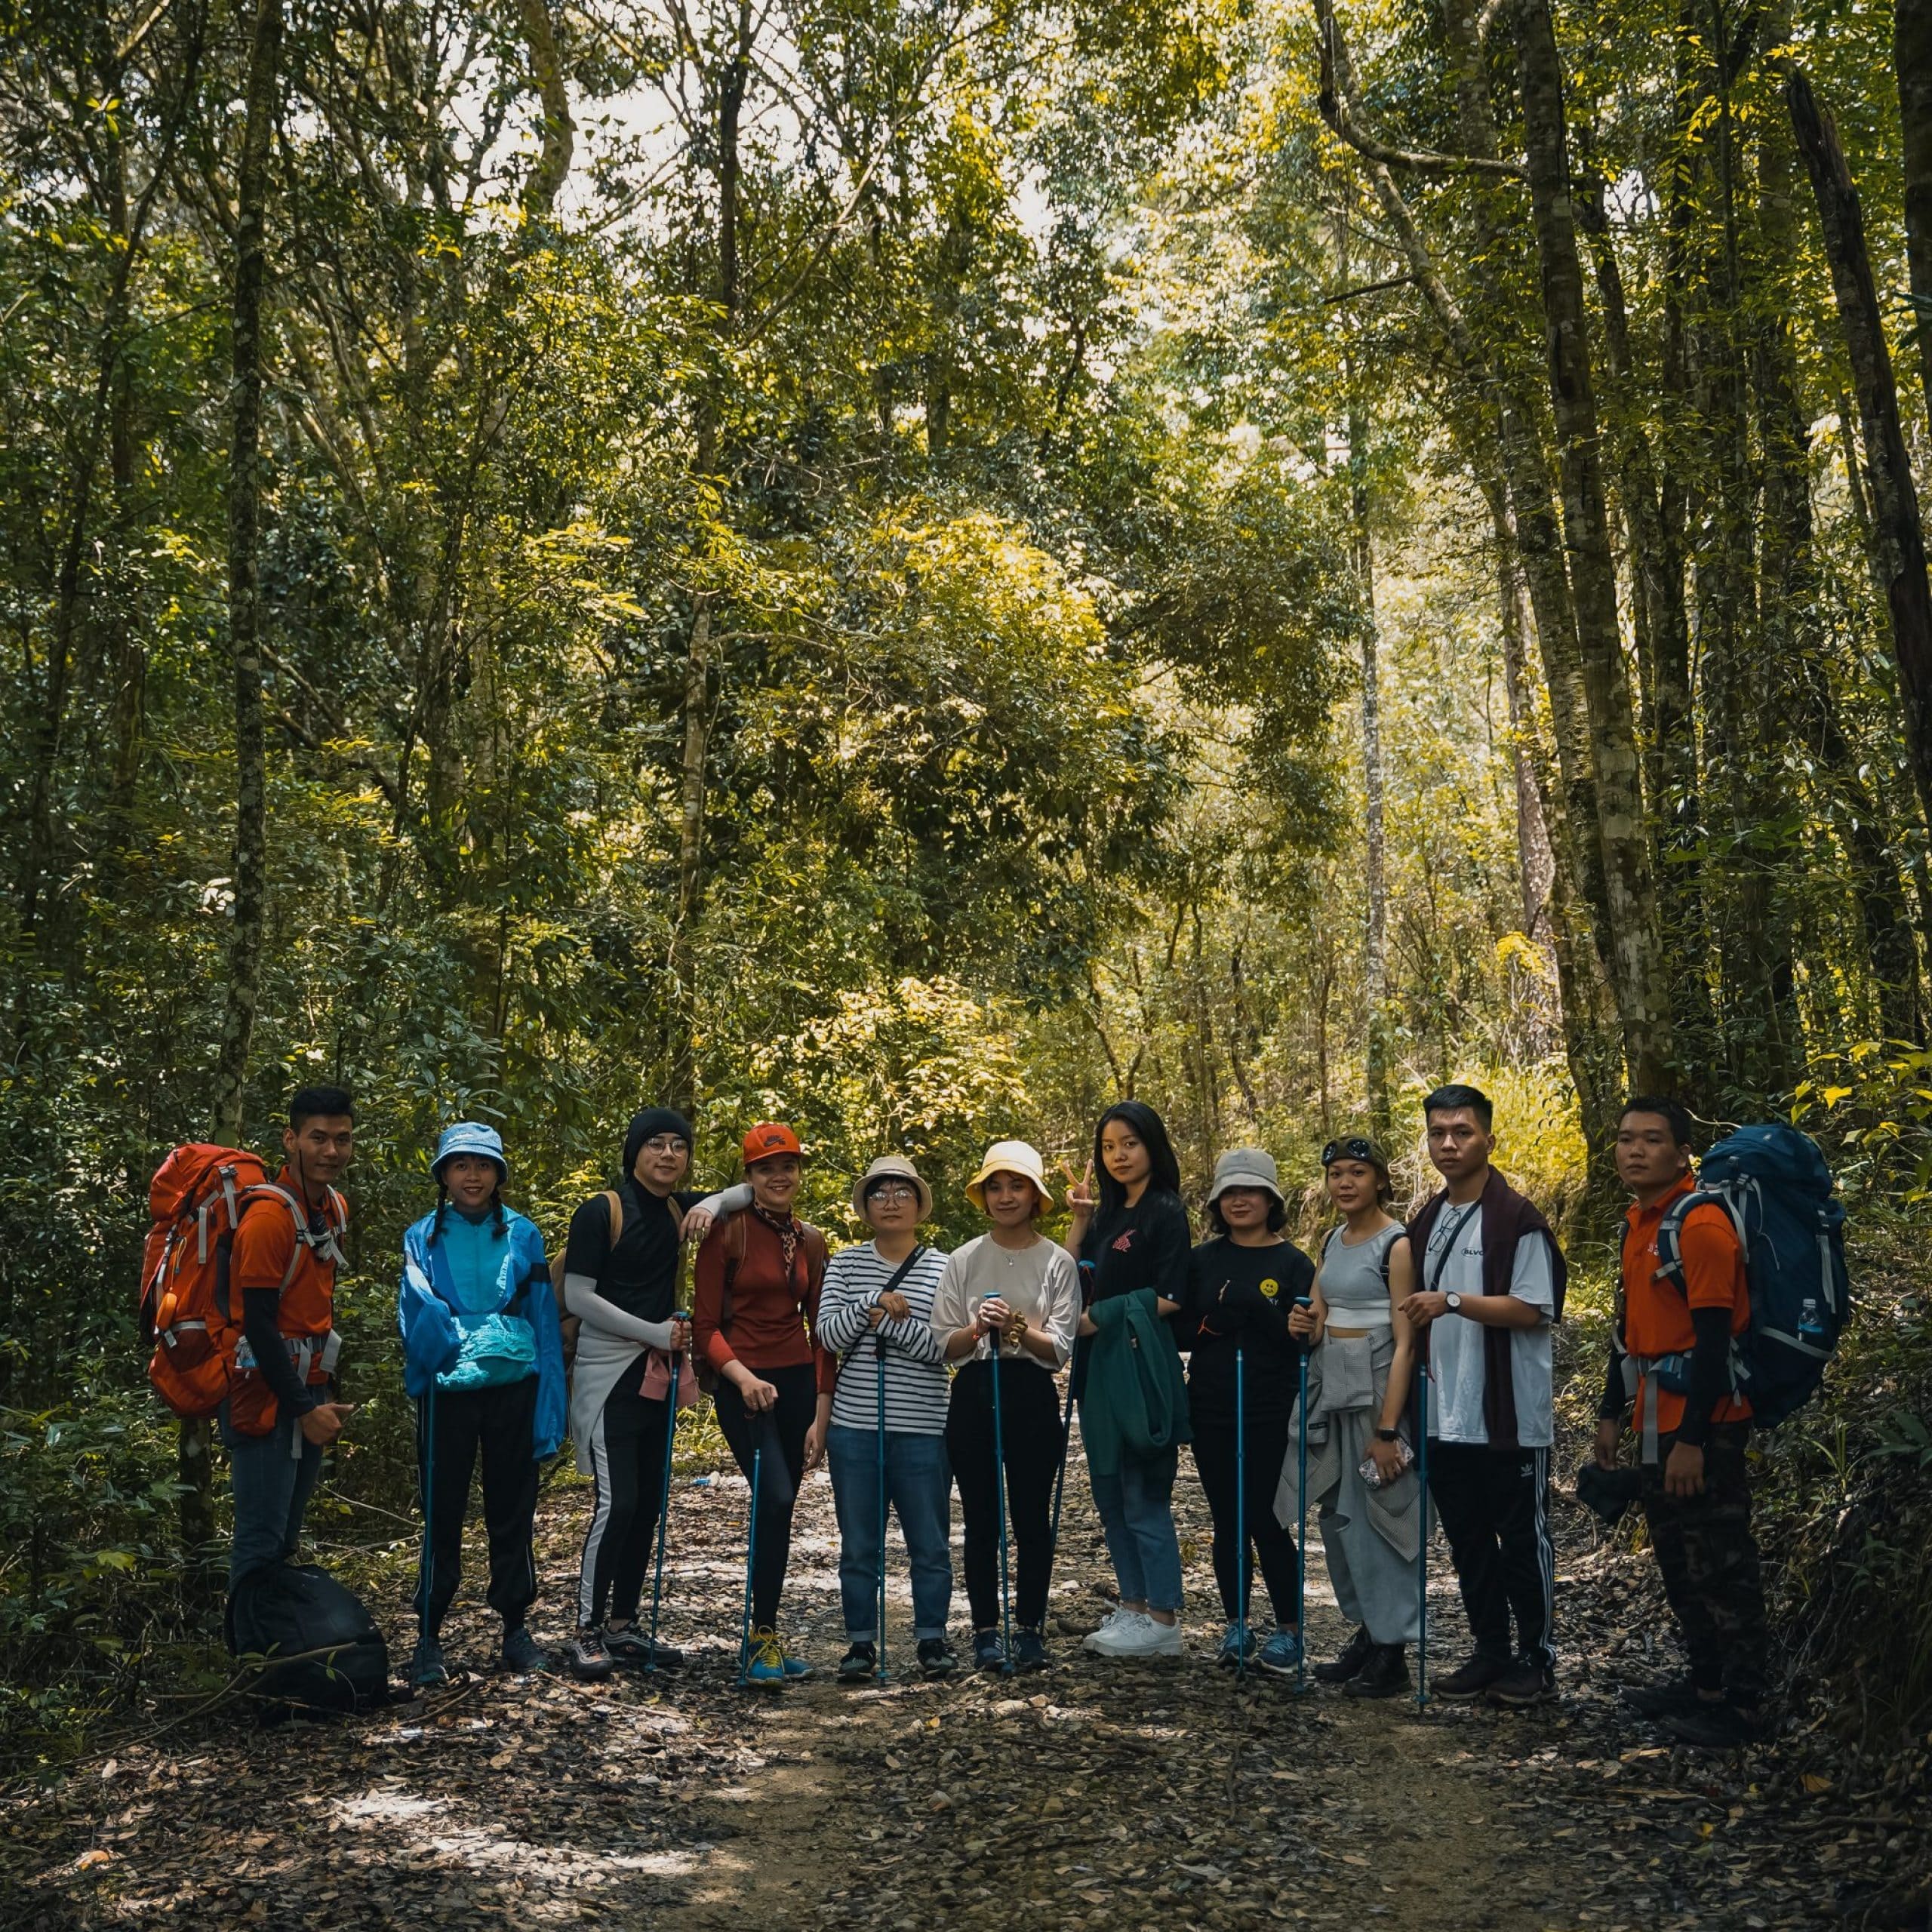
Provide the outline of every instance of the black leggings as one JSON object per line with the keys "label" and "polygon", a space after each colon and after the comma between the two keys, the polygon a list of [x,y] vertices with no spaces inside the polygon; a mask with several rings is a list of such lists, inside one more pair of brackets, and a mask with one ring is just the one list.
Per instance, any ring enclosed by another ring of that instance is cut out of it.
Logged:
{"label": "black leggings", "polygon": [[[1001,1444],[1007,1476],[1006,1517],[1016,1551],[1014,1620],[1021,1627],[1037,1629],[1043,1624],[1052,1561],[1051,1503],[1063,1441],[1061,1420],[1054,1380],[1042,1366],[1002,1359],[1000,1385]],[[998,1502],[994,1452],[992,1362],[974,1359],[961,1369],[952,1384],[946,1434],[946,1448],[958,1487],[964,1524],[963,1569],[974,1629],[996,1628],[1000,1623]]]}
{"label": "black leggings", "polygon": [[602,1624],[607,1612],[620,1624],[635,1617],[651,1558],[662,1495],[669,1396],[648,1399],[640,1392],[647,1357],[641,1352],[612,1388],[594,1424],[588,1448],[593,1473],[594,1506],[580,1562],[578,1620],[580,1627]]}
{"label": "black leggings", "polygon": [[755,1629],[774,1629],[789,1557],[793,1511],[804,1472],[804,1444],[816,1413],[817,1390],[815,1371],[810,1364],[751,1371],[778,1391],[774,1407],[757,1416],[749,1412],[735,1384],[721,1377],[715,1398],[718,1423],[739,1466],[749,1482],[753,1475],[755,1454],[761,1443],[755,1514],[755,1546],[752,1578],[752,1619]]}
{"label": "black leggings", "polygon": [[1231,1623],[1243,1616],[1250,1595],[1257,1556],[1275,1623],[1292,1625],[1297,1614],[1298,1556],[1293,1535],[1275,1518],[1274,1503],[1291,1435],[1287,1419],[1249,1418],[1246,1427],[1245,1527],[1247,1544],[1237,1578],[1237,1439],[1233,1421],[1195,1418],[1192,1452],[1213,1521],[1212,1555],[1217,1583],[1225,1617]]}

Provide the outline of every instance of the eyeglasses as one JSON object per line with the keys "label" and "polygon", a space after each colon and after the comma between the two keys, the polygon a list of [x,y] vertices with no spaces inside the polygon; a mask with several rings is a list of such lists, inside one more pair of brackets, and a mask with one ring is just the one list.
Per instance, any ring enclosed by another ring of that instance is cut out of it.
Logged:
{"label": "eyeglasses", "polygon": [[878,1186],[868,1191],[866,1198],[868,1202],[880,1202],[889,1204],[900,1204],[918,1200],[917,1189],[908,1186],[894,1184]]}
{"label": "eyeglasses", "polygon": [[1324,1168],[1342,1159],[1361,1161],[1380,1168],[1386,1167],[1386,1158],[1374,1142],[1360,1136],[1328,1142],[1321,1152],[1321,1163]]}
{"label": "eyeglasses", "polygon": [[660,1136],[647,1141],[644,1145],[644,1151],[660,1155],[674,1155],[688,1152],[688,1143],[680,1137]]}

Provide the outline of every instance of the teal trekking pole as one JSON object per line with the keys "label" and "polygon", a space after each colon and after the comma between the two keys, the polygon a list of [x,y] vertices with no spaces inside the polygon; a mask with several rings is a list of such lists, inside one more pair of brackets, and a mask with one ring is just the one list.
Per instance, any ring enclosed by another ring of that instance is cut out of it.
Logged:
{"label": "teal trekking pole", "polygon": [[999,1540],[1002,1656],[1000,1669],[1003,1674],[1011,1671],[1009,1580],[1007,1542],[1006,1483],[1004,1462],[1001,1392],[1002,1376],[1001,1337],[995,1334],[992,1357],[994,1446]]}
{"label": "teal trekking pole", "polygon": [[1248,1596],[1250,1584],[1245,1495],[1244,1352],[1238,1343],[1235,1363],[1236,1450],[1237,1486],[1235,1502],[1238,1652],[1236,1666],[1237,1682],[1244,1679],[1248,1652]]}
{"label": "teal trekking pole", "polygon": [[1416,1703],[1420,1712],[1427,1703],[1428,1639],[1427,1584],[1429,1528],[1428,1452],[1429,1428],[1428,1368],[1426,1361],[1417,1360],[1417,1478],[1420,1487],[1417,1576],[1419,1629],[1417,1651],[1418,1673]]}
{"label": "teal trekking pole", "polygon": [[[647,1674],[658,1672],[659,1624],[668,1529],[668,1512],[680,1386],[681,1352],[674,1350],[670,1355],[668,1411],[657,1531],[653,1600],[645,1669]],[[690,1322],[689,1314],[681,1310],[672,1315],[673,1324]]]}
{"label": "teal trekking pole", "polygon": [[878,1549],[876,1589],[878,1657],[875,1681],[882,1683],[891,1681],[886,1651],[888,1497],[886,1426],[886,1372],[883,1319],[874,1332],[877,1373],[878,1424]]}
{"label": "teal trekking pole", "polygon": [[[1305,1690],[1307,1635],[1306,1626],[1306,1571],[1307,1513],[1308,1379],[1309,1352],[1304,1340],[1298,1358],[1298,1463],[1297,1497],[1300,1521],[1297,1542],[1297,1651],[1296,1680],[1297,1694]],[[1296,1306],[1304,1309],[1312,1305],[1309,1297],[1298,1297]]]}
{"label": "teal trekking pole", "polygon": [[755,1446],[754,1466],[751,1480],[745,1587],[741,1635],[740,1662],[737,1683],[740,1688],[747,1687],[751,1646],[753,1583],[756,1537],[756,1521],[760,1490],[763,1433],[762,1427]]}

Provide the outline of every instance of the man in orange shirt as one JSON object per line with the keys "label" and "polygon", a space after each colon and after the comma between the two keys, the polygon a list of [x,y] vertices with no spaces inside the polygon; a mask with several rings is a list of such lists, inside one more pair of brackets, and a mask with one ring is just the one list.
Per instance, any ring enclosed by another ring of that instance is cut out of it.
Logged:
{"label": "man in orange shirt", "polygon": [[1695,1187],[1687,1111],[1674,1100],[1638,1096],[1626,1104],[1616,1153],[1620,1177],[1634,1196],[1622,1244],[1622,1324],[1613,1342],[1594,1454],[1600,1468],[1614,1467],[1634,1374],[1637,1430],[1643,1444],[1641,1500],[1668,1599],[1681,1626],[1691,1668],[1684,1681],[1625,1690],[1626,1700],[1682,1743],[1730,1748],[1758,1736],[1765,1687],[1766,1617],[1758,1552],[1752,1534],[1746,1456],[1751,1407],[1733,1388],[1732,1342],[1749,1327],[1751,1306],[1743,1251],[1727,1212],[1715,1202],[1698,1205],[1683,1217],[1678,1238],[1681,1283],[1660,1268],[1658,1229],[1672,1208]]}
{"label": "man in orange shirt", "polygon": [[332,1303],[347,1211],[334,1186],[351,1159],[354,1131],[352,1101],[342,1088],[317,1086],[294,1095],[284,1137],[285,1164],[274,1183],[252,1192],[235,1229],[228,1269],[223,1343],[230,1367],[229,1394],[220,1409],[220,1434],[230,1456],[234,1526],[229,1567],[230,1591],[250,1573],[294,1555],[325,1447],[338,1435],[350,1408],[331,1399],[336,1350]]}

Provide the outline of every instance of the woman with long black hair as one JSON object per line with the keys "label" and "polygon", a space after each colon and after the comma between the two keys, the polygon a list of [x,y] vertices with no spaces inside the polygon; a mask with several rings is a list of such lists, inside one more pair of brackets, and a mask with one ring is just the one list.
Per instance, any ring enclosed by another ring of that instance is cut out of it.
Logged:
{"label": "woman with long black hair", "polygon": [[1072,1217],[1066,1245],[1088,1279],[1089,1300],[1079,1330],[1088,1340],[1075,1377],[1091,1484],[1119,1588],[1119,1607],[1084,1642],[1085,1649],[1106,1657],[1161,1657],[1181,1654],[1182,1565],[1171,1503],[1180,1443],[1191,1438],[1185,1384],[1170,1320],[1185,1302],[1191,1241],[1177,1160],[1160,1115],[1140,1102],[1122,1101],[1106,1110],[1097,1127],[1092,1161],[1069,1195]]}

